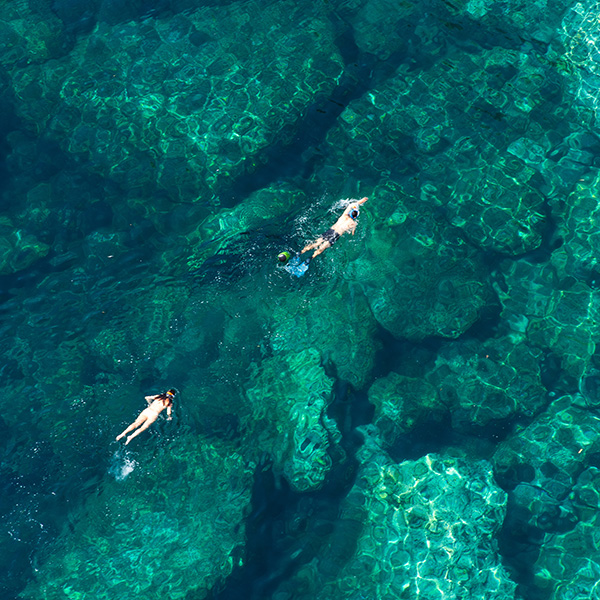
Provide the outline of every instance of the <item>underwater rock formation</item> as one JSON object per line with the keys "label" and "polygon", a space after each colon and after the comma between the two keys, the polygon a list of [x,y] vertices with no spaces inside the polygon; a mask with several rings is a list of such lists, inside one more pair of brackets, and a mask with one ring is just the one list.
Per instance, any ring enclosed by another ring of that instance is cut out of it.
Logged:
{"label": "underwater rock formation", "polygon": [[368,394],[369,402],[375,405],[375,417],[373,423],[381,433],[381,438],[392,447],[399,437],[420,428],[440,423],[448,413],[447,407],[441,402],[435,387],[422,379],[406,377],[393,372],[383,378],[378,379],[370,386]]}
{"label": "underwater rock formation", "polygon": [[45,257],[49,251],[49,245],[40,241],[33,235],[25,231],[15,228],[14,224],[6,217],[0,217],[0,274],[5,274],[14,273],[27,268],[41,258]]}
{"label": "underwater rock formation", "polygon": [[306,202],[305,193],[287,182],[275,182],[269,186],[252,193],[233,208],[220,210],[205,219],[189,233],[181,237],[177,248],[165,253],[167,257],[176,257],[186,248],[189,253],[186,263],[190,270],[200,268],[205,260],[219,253],[226,252],[247,251],[246,240],[240,237],[261,231],[274,231],[280,235],[291,216]]}
{"label": "underwater rock formation", "polygon": [[352,282],[359,283],[363,289],[376,320],[396,338],[405,338],[417,341],[429,336],[458,337],[478,319],[480,310],[491,297],[483,264],[470,246],[454,235],[451,229],[427,215],[418,217],[412,215],[390,229],[374,228],[364,240],[365,248],[360,256],[349,265],[344,276]]}
{"label": "underwater rock formation", "polygon": [[[559,277],[563,278],[574,277],[596,283],[596,278],[600,271],[599,265],[600,247],[600,218],[597,193],[600,183],[600,171],[592,167],[577,184],[570,195],[565,198],[561,196],[555,197],[550,200],[553,215],[557,223],[556,237],[562,241],[561,245],[553,251],[551,259]],[[598,146],[598,140],[589,134],[590,144],[594,143]],[[574,140],[574,144],[580,141]]]}
{"label": "underwater rock formation", "polygon": [[564,62],[563,68],[569,71],[569,78],[574,94],[582,107],[587,109],[589,116],[589,124],[597,125],[599,116],[599,103],[600,99],[597,82],[600,71],[600,62],[596,50],[596,32],[598,27],[599,19],[597,4],[594,0],[586,0],[572,4],[566,9],[560,30],[560,39],[564,47],[562,58]]}
{"label": "underwater rock formation", "polygon": [[547,534],[541,547],[534,569],[536,587],[542,590],[545,596],[551,600],[567,600],[573,598],[594,598],[598,596],[596,591],[600,572],[600,546],[597,532],[600,525],[600,471],[595,467],[590,467],[581,473],[569,499],[580,520],[573,528],[565,532]]}
{"label": "underwater rock formation", "polygon": [[560,358],[562,368],[576,385],[591,363],[597,342],[600,338],[600,293],[583,282],[570,277],[560,277],[555,268],[547,263],[537,264],[522,260],[504,264],[502,268],[505,280],[497,289],[503,307],[502,318],[515,334],[524,338],[530,346],[550,351]]}
{"label": "underwater rock formation", "polygon": [[302,568],[294,585],[308,587],[303,597],[323,599],[376,598],[387,600],[394,598],[432,600],[463,597],[505,600],[514,597],[515,584],[510,580],[500,561],[494,537],[501,526],[505,510],[506,494],[495,485],[488,463],[429,454],[415,461],[407,461],[397,464],[378,448],[376,440],[368,440],[359,453],[361,465],[356,482],[341,506],[341,518],[358,522],[358,535],[351,554],[340,565],[328,560],[328,554],[340,554],[339,550],[330,549]]}
{"label": "underwater rock formation", "polygon": [[523,520],[543,531],[559,531],[565,527],[572,527],[577,518],[573,511],[562,506],[572,490],[579,474],[588,466],[591,459],[600,449],[600,427],[598,419],[586,409],[584,400],[580,395],[559,397],[524,430],[518,431],[498,447],[493,458],[495,476],[504,489],[512,490],[514,504],[520,509]]}
{"label": "underwater rock formation", "polygon": [[0,66],[10,68],[17,65],[21,67],[28,64],[42,62],[60,56],[64,51],[64,27],[62,22],[53,14],[48,5],[42,2],[7,2],[0,4]]}
{"label": "underwater rock formation", "polygon": [[313,348],[319,351],[323,363],[333,367],[338,378],[348,382],[357,389],[363,388],[370,379],[375,359],[375,354],[381,345],[375,336],[377,324],[362,291],[340,280],[334,291],[327,289],[314,293],[308,301],[304,298],[295,294],[289,294],[278,305],[272,316],[273,325],[270,342],[276,352],[299,352],[305,348]]}
{"label": "underwater rock formation", "polygon": [[412,175],[417,177],[415,163],[419,165],[416,193],[432,211],[441,212],[452,225],[461,229],[470,240],[481,248],[516,255],[539,247],[544,223],[543,207],[544,198],[538,189],[542,162],[559,137],[549,139],[546,134],[547,124],[539,122],[542,118],[556,120],[556,127],[564,128],[557,116],[543,116],[545,86],[554,85],[555,75],[535,58],[512,50],[495,48],[477,55],[449,54],[442,62],[416,75],[402,65],[388,81],[348,105],[327,137],[327,162],[322,175],[335,176],[349,171],[376,182],[405,176],[405,184],[412,188]]}
{"label": "underwater rock formation", "polygon": [[282,473],[296,490],[304,491],[317,488],[323,483],[332,463],[328,450],[329,444],[339,442],[340,434],[334,421],[327,417],[326,409],[331,397],[333,383],[321,367],[319,353],[312,348],[298,353],[279,354],[261,361],[257,366],[245,394],[252,409],[251,417],[243,424],[253,430],[253,443],[264,452],[268,452],[273,459],[276,472]]}
{"label": "underwater rock formation", "polygon": [[540,362],[542,353],[524,343],[516,343],[508,337],[489,340],[482,343],[472,339],[443,346],[437,356],[434,369],[427,373],[426,380],[439,395],[439,402],[448,408],[451,416],[453,430],[467,432],[482,428],[494,422],[520,416],[533,417],[547,404],[547,393],[540,380]]}
{"label": "underwater rock formation", "polygon": [[125,453],[114,456],[113,479],[104,479],[101,490],[89,496],[82,510],[82,518],[74,522],[46,552],[36,571],[36,577],[23,594],[23,598],[67,599],[72,600],[86,596],[114,600],[139,596],[151,599],[167,598],[205,597],[212,586],[229,575],[234,565],[242,561],[245,537],[243,518],[250,501],[252,473],[240,456],[222,443],[185,437],[179,440],[177,446],[160,453],[151,464],[138,465],[134,457]]}
{"label": "underwater rock formation", "polygon": [[[130,194],[155,194],[160,205],[163,199],[191,202],[200,196],[205,206],[216,202],[216,196],[244,171],[253,170],[266,146],[291,138],[305,109],[319,96],[331,92],[343,70],[328,20],[317,13],[298,26],[298,12],[304,9],[291,2],[264,5],[256,2],[261,19],[250,20],[250,6],[239,12],[234,5],[201,8],[163,20],[152,18],[113,25],[101,22],[90,35],[81,36],[67,57],[10,71],[18,114],[30,130],[59,142],[63,149],[88,164],[96,172],[126,187]],[[230,25],[224,31],[219,24],[226,19]],[[251,50],[260,39],[260,52]]]}

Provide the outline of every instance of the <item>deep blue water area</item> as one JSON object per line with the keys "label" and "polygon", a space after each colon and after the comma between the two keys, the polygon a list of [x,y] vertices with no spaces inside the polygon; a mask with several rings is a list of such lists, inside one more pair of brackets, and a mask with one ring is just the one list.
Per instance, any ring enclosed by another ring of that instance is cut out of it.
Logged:
{"label": "deep blue water area", "polygon": [[[18,0],[0,3],[0,391],[4,400],[0,421],[0,598],[12,599],[359,600],[417,599],[564,600],[599,598],[600,552],[596,533],[600,520],[600,376],[599,213],[600,153],[598,98],[600,5],[596,2],[459,0],[395,1],[388,0]],[[343,235],[298,278],[276,262],[280,251],[296,253],[327,230],[355,202],[365,196],[354,235]],[[144,396],[176,389],[172,421],[164,415],[128,445],[114,438],[145,409]]]}

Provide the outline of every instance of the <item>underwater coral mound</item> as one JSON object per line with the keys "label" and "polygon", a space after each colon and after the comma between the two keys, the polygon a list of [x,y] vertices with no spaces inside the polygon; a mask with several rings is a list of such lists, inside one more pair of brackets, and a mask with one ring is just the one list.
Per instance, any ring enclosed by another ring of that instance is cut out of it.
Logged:
{"label": "underwater coral mound", "polygon": [[[361,465],[354,485],[342,506],[343,517],[360,522],[360,532],[352,553],[336,570],[325,558],[306,567],[299,577],[302,581],[312,576],[316,582],[313,598],[356,598],[395,598],[435,600],[446,598],[484,598],[503,600],[514,597],[515,586],[502,566],[494,538],[502,524],[507,496],[494,482],[489,464],[431,454],[414,461],[407,461],[397,464],[378,448],[378,442],[373,437],[359,453]],[[367,428],[367,437],[372,436],[373,431]]]}
{"label": "underwater coral mound", "polygon": [[333,382],[325,373],[321,365],[319,352],[312,348],[295,353],[286,352],[266,358],[256,365],[246,390],[246,397],[251,406],[252,414],[243,423],[252,432],[249,438],[257,452],[268,453],[273,459],[275,471],[284,475],[294,489],[300,491],[315,489],[322,485],[333,463],[328,450],[330,444],[339,442],[341,436],[334,421],[327,416],[326,410],[331,398]]}
{"label": "underwater coral mound", "polygon": [[142,596],[147,599],[205,597],[212,586],[229,575],[243,555],[244,533],[243,517],[249,505],[252,474],[245,461],[224,444],[181,437],[176,446],[158,456],[152,465],[138,465],[134,457],[125,453],[114,455],[113,480],[105,479],[102,490],[89,496],[85,504],[85,517],[75,522],[45,553],[45,559],[36,570],[36,576],[21,597],[72,600],[84,597],[112,600]]}

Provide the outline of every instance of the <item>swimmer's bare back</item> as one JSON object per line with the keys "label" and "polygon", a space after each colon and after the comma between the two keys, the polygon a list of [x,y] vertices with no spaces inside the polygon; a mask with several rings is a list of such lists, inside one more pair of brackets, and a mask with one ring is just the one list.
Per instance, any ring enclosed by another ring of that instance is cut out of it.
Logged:
{"label": "swimmer's bare back", "polygon": [[155,422],[162,411],[167,409],[167,419],[172,420],[172,413],[173,399],[175,394],[175,390],[169,390],[166,392],[152,396],[146,396],[145,399],[149,406],[141,412],[137,419],[120,434],[116,438],[117,442],[127,434],[135,429],[137,430],[126,438],[125,445],[129,444],[131,440],[144,431],[153,423]]}
{"label": "swimmer's bare back", "polygon": [[315,250],[311,258],[314,258],[333,245],[343,234],[348,233],[354,235],[357,225],[357,219],[360,213],[359,206],[367,202],[368,198],[364,197],[356,202],[350,203],[346,208],[343,213],[333,225],[331,228],[313,242],[305,246],[301,252],[301,254],[309,250]]}

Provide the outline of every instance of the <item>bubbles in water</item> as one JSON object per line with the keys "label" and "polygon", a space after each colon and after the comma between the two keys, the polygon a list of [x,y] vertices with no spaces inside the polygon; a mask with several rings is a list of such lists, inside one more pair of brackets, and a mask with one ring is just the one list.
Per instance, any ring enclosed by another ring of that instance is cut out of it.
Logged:
{"label": "bubbles in water", "polygon": [[118,481],[123,481],[134,469],[137,465],[137,462],[129,457],[123,450],[118,450],[113,455],[109,469],[109,474],[114,477]]}

